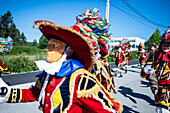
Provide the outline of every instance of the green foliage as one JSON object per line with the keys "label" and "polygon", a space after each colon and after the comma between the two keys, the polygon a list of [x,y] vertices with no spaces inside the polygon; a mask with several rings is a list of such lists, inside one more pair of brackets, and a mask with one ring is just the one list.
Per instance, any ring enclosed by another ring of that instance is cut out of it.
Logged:
{"label": "green foliage", "polygon": [[35,38],[32,44],[32,46],[37,46],[37,42]]}
{"label": "green foliage", "polygon": [[7,11],[7,13],[1,16],[0,20],[1,24],[0,25],[1,25],[0,30],[2,34],[0,34],[0,37],[5,37],[6,39],[9,35],[8,36],[9,32],[9,25],[12,24],[13,24],[13,19],[12,15],[10,11]]}
{"label": "green foliage", "polygon": [[45,36],[42,35],[40,38],[38,48],[43,49],[45,49],[48,45],[48,41],[45,37]]}
{"label": "green foliage", "polygon": [[145,42],[146,49],[148,49],[153,45],[151,44],[156,43],[158,46],[160,43],[160,37],[161,37],[159,29],[157,27],[157,29],[152,35],[149,39],[149,40]]}
{"label": "green foliage", "polygon": [[14,45],[26,45],[26,38],[24,34],[25,33],[21,33],[21,35],[19,29],[17,29],[15,24],[13,23],[13,19],[12,15],[10,11],[6,11],[8,12],[6,13],[5,14],[1,16],[0,21],[0,37],[8,38],[6,37],[10,36],[14,41]]}
{"label": "green foliage", "polygon": [[110,53],[107,58],[108,58],[108,62],[115,62],[115,58],[113,58],[112,53]]}
{"label": "green foliage", "polygon": [[[5,54],[8,55],[45,55],[46,53],[46,51],[42,49],[38,49],[37,47],[33,46],[14,46],[13,49],[10,49],[12,50]],[[2,55],[1,53],[0,55]]]}
{"label": "green foliage", "polygon": [[23,32],[22,32],[20,36],[20,40],[24,42],[26,42],[27,39],[26,38]]}
{"label": "green foliage", "polygon": [[[137,60],[136,53],[137,55],[137,51],[132,51],[132,53],[130,55],[129,60]],[[111,51],[109,55],[107,58],[108,58],[108,62],[115,62],[115,58],[113,58]]]}
{"label": "green foliage", "polygon": [[0,37],[4,36],[3,35],[3,31],[2,22],[0,20]]}
{"label": "green foliage", "polygon": [[17,58],[11,59],[10,60],[6,62],[6,65],[11,73],[16,73],[25,72],[29,72],[38,70],[38,69],[34,61],[22,56]]}
{"label": "green foliage", "polygon": [[130,55],[129,60],[137,60],[137,59],[136,55],[138,51],[132,51],[132,53]]}

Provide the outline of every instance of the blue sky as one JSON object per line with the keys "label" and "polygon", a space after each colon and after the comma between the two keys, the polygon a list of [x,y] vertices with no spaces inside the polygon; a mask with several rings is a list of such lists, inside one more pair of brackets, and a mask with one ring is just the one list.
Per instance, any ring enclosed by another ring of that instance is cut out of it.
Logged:
{"label": "blue sky", "polygon": [[[46,20],[65,26],[73,26],[76,22],[76,16],[83,13],[88,9],[91,10],[95,8],[98,8],[100,12],[99,16],[105,17],[106,7],[106,0],[0,0],[0,15],[3,15],[9,10],[12,14],[14,22],[19,30],[24,33],[28,41],[32,42],[36,38],[37,42],[42,34],[38,29],[33,29],[33,25],[35,20]],[[148,40],[151,35],[155,32],[157,28],[163,33],[167,28],[154,25],[148,22],[140,17],[131,10],[120,0],[110,0],[110,5],[109,22],[111,25],[109,31],[113,37],[138,37],[143,39]],[[170,26],[170,16],[168,8],[170,3],[170,0],[126,0],[129,4],[146,17],[153,21],[166,26]]]}

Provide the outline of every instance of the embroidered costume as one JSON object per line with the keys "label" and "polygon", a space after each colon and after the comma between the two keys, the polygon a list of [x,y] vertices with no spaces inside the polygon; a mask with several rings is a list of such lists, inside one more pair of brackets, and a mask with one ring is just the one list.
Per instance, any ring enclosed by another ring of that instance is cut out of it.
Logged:
{"label": "embroidered costume", "polygon": [[128,64],[131,51],[130,49],[131,45],[129,40],[124,38],[122,39],[124,40],[120,41],[120,43],[123,53],[123,58],[124,62],[123,63],[125,67],[125,73],[127,73],[127,68]]}
{"label": "embroidered costume", "polygon": [[141,76],[145,78],[150,81],[152,91],[155,96],[155,100],[157,108],[157,112],[159,113],[158,110],[165,111],[169,112],[170,103],[169,99],[170,100],[169,94],[170,94],[170,58],[170,33],[166,32],[161,38],[162,41],[161,42],[159,47],[157,51],[150,55],[147,61],[146,62],[144,69],[142,69],[141,74]]}
{"label": "embroidered costume", "polygon": [[125,73],[127,73],[127,68],[128,64],[131,51],[130,48],[130,44],[129,46],[125,48],[124,52],[124,56],[125,68]]}
{"label": "embroidered costume", "polygon": [[[71,72],[67,72],[68,69],[62,68],[65,69],[60,71],[62,72],[54,75],[50,75],[50,78],[45,89],[44,95],[43,95],[45,99],[41,101],[40,106],[41,107],[42,107],[44,113],[48,113],[53,112],[53,113],[62,112],[75,113],[75,112],[79,113],[86,112],[102,112],[109,113],[117,111],[121,111],[120,103],[116,100],[108,93],[105,90],[96,78],[84,68],[83,67],[77,60],[74,60],[70,59],[72,60],[71,64],[73,64],[72,70],[70,70]],[[43,84],[45,77],[46,79],[47,73],[45,72],[40,73],[42,74],[37,75],[38,79],[35,86],[29,89],[12,89],[10,95],[7,99],[6,101],[10,103],[19,102],[25,102],[38,101],[38,97]],[[66,76],[64,77],[58,77],[58,74],[66,74]],[[77,62],[81,65],[79,65],[74,62]],[[69,62],[71,61],[66,61]],[[66,66],[67,67],[68,63]],[[13,97],[15,96],[16,98]]]}
{"label": "embroidered costume", "polygon": [[111,88],[116,95],[117,92],[115,88],[115,83],[113,77],[111,73],[109,64],[106,62],[104,62],[100,60],[96,60],[96,61],[93,67],[93,70],[89,71],[96,76],[98,80],[104,87],[109,93],[111,90]]}
{"label": "embroidered costume", "polygon": [[121,46],[119,45],[114,47],[116,48],[116,50],[114,54],[113,53],[113,57],[117,60],[115,60],[115,64],[117,68],[117,70],[115,74],[116,77],[118,72],[119,73],[120,73],[121,78],[123,76],[121,71],[119,70],[122,68],[123,68],[124,55],[123,57],[124,53],[125,52],[121,50]]}
{"label": "embroidered costume", "polygon": [[153,53],[154,55],[154,53],[157,49],[157,45],[154,43],[153,43],[150,49],[150,51],[148,57],[150,57]]}
{"label": "embroidered costume", "polygon": [[34,27],[37,26],[43,34],[49,41],[49,44],[46,49],[47,51],[47,59],[42,61],[37,61],[36,63],[39,69],[43,71],[42,73],[36,76],[38,78],[35,85],[28,89],[21,89],[9,88],[0,78],[0,85],[4,86],[8,89],[6,93],[4,92],[7,90],[3,90],[4,96],[0,96],[0,102],[3,102],[4,100],[9,103],[22,102],[27,102],[38,101],[39,105],[42,109],[44,113],[76,113],[74,112],[83,113],[93,113],[97,112],[110,113],[116,113],[116,112],[120,113],[124,110],[122,104],[115,99],[111,95],[98,80],[95,75],[91,74],[88,70],[92,69],[95,59],[94,55],[94,51],[95,47],[91,42],[89,37],[81,33],[80,29],[77,25],[78,23],[71,27],[66,27],[55,24],[51,22],[42,20],[35,21]]}
{"label": "embroidered costume", "polygon": [[[157,51],[157,47],[155,43],[153,43],[150,51],[148,57],[149,60],[154,60],[155,54],[156,49]],[[147,80],[149,80],[149,74],[143,74],[144,71],[140,71],[142,72],[141,77]]]}
{"label": "embroidered costume", "polygon": [[104,86],[106,90],[110,92],[112,88],[115,93],[116,93],[113,76],[112,75],[110,69],[110,67],[107,61],[108,52],[108,48],[106,45],[106,44],[109,40],[110,36],[110,34],[108,31],[110,24],[108,23],[107,22],[105,18],[100,17],[96,17],[99,13],[97,9],[95,9],[91,11],[87,11],[87,12],[77,16],[77,22],[76,26],[80,27],[79,28],[78,30],[83,33],[86,37],[86,35],[91,39],[89,39],[95,48],[95,59],[96,59],[92,69],[90,70],[89,71],[97,77],[100,83]]}
{"label": "embroidered costume", "polygon": [[141,43],[140,43],[138,48],[138,52],[137,55],[136,55],[139,60],[139,62],[142,69],[144,65],[146,60],[147,60],[147,54],[145,50],[144,51],[145,48],[143,44]]}

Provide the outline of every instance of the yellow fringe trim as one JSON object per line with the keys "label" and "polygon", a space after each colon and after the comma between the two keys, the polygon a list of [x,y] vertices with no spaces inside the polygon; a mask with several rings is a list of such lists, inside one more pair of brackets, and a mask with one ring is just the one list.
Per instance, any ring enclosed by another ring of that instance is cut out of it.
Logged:
{"label": "yellow fringe trim", "polygon": [[146,65],[152,65],[152,62],[146,62],[145,66]]}
{"label": "yellow fringe trim", "polygon": [[[86,70],[84,69],[79,69],[78,71],[82,73],[83,71],[85,75],[86,73],[88,78],[87,80],[90,79],[96,82],[97,84],[93,87],[91,89],[85,90],[81,90],[80,92],[80,88],[81,82],[79,82],[77,93],[78,98],[85,97],[83,98],[91,97],[91,93],[95,94],[93,95],[98,95],[98,92],[102,89],[114,102],[119,104],[120,106],[119,105],[119,110],[116,112],[121,113],[123,112],[123,105],[112,96],[104,87],[98,80],[96,77]],[[93,78],[90,78],[91,77]]]}

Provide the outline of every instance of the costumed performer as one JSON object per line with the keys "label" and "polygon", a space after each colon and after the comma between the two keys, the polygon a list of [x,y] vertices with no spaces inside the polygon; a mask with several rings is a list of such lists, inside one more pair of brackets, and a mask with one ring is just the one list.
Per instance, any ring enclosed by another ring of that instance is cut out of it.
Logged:
{"label": "costumed performer", "polygon": [[150,49],[150,51],[148,57],[148,58],[157,50],[157,46],[156,43],[153,43]]}
{"label": "costumed performer", "polygon": [[35,85],[28,89],[19,89],[11,88],[0,79],[0,86],[3,91],[4,95],[0,95],[0,101],[10,103],[27,102],[38,101],[39,105],[42,109],[44,113],[56,113],[61,112],[61,113],[65,112],[72,113],[79,112],[77,113],[94,112],[100,112],[109,113],[122,112],[123,109],[122,104],[112,97],[110,93],[105,90],[105,89],[97,79],[97,78],[87,70],[92,67],[94,59],[94,53],[92,44],[87,41],[88,37],[84,36],[76,30],[80,29],[76,26],[69,27],[63,26],[58,25],[51,22],[42,20],[37,20],[39,21],[35,21],[34,27],[37,26],[43,34],[49,41],[49,44],[46,49],[47,51],[47,56],[46,60],[36,61],[38,68],[43,72],[35,77],[38,78]]}
{"label": "costumed performer", "polygon": [[116,51],[113,53],[113,57],[115,58],[115,64],[117,68],[115,75],[116,77],[118,72],[119,74],[120,72],[120,77],[123,77],[121,70],[123,67],[123,63],[124,59],[123,61],[124,57],[123,55],[124,53],[121,48],[121,45],[116,45],[118,46],[115,46]]}
{"label": "costumed performer", "polygon": [[[152,45],[149,53],[148,58],[151,58],[152,55],[152,58],[154,61],[155,51],[157,50],[157,45],[154,43]],[[141,71],[141,74],[140,75],[143,78],[147,80],[149,80],[149,74],[144,74],[144,71]],[[142,69],[143,70],[143,69]]]}
{"label": "costumed performer", "polygon": [[131,45],[129,40],[127,44],[125,44],[124,50],[123,48],[124,52],[124,55],[123,53],[124,58],[125,72],[126,73],[127,73],[127,69],[130,55],[132,51],[130,49]]}
{"label": "costumed performer", "polygon": [[90,69],[89,71],[96,76],[101,83],[106,89],[106,90],[110,92],[112,88],[115,94],[117,92],[115,89],[114,80],[110,70],[110,67],[107,61],[108,52],[108,48],[106,45],[110,37],[110,32],[109,34],[108,29],[110,25],[105,18],[99,17],[97,17],[99,13],[98,9],[95,9],[91,11],[86,11],[86,12],[76,17],[77,21],[76,26],[80,27],[79,28],[79,31],[85,36],[87,36],[91,39],[89,39],[95,48],[94,47],[95,53],[95,62],[91,71]]}
{"label": "costumed performer", "polygon": [[138,48],[138,52],[137,55],[136,55],[139,60],[140,66],[142,69],[144,66],[145,62],[147,59],[147,53],[146,53],[144,45],[141,43],[140,43]]}
{"label": "costumed performer", "polygon": [[156,112],[159,113],[169,113],[170,111],[170,32],[167,32],[167,31],[162,35],[161,40],[161,42],[159,47],[157,51],[148,58],[146,63],[144,69],[142,69],[142,73],[141,71],[142,76],[148,76],[148,79],[151,85],[151,90],[155,97],[155,102],[157,107],[156,108]]}

